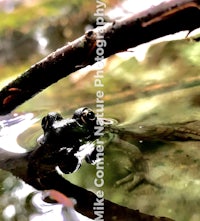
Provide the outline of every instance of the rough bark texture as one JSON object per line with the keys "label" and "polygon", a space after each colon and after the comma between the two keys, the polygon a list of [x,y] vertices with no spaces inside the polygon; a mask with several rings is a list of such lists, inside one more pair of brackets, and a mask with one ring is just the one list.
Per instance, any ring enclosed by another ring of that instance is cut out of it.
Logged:
{"label": "rough bark texture", "polygon": [[185,30],[191,31],[200,27],[200,0],[182,0],[178,1],[172,0],[154,7],[125,19],[106,24],[106,25],[87,32],[83,36],[76,40],[59,49],[31,67],[18,78],[5,87],[0,92],[0,114],[2,115],[8,113],[21,104],[39,92],[60,79],[79,69],[92,64],[101,59],[96,57],[97,41],[103,38],[106,42],[102,59],[121,51],[125,51],[129,48],[137,46],[163,36]]}

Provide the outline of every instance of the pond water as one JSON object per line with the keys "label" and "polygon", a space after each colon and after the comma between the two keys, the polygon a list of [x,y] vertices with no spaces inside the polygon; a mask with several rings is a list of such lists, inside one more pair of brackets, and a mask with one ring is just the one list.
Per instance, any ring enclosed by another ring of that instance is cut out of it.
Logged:
{"label": "pond water", "polygon": [[[145,59],[142,63],[133,58],[126,60],[116,56],[108,59],[104,71],[103,86],[104,96],[104,116],[116,120],[119,128],[123,126],[129,132],[141,131],[147,126],[171,125],[174,129],[173,124],[199,120],[200,115],[199,108],[200,104],[199,89],[199,73],[200,67],[195,59],[199,54],[199,43],[190,43],[183,41],[165,42],[151,47]],[[178,140],[162,142],[158,139],[150,139],[135,138],[133,134],[126,132],[120,134],[105,147],[104,179],[105,183],[103,187],[105,198],[125,206],[136,209],[148,214],[170,217],[176,220],[187,220],[195,221],[200,219],[199,205],[200,199],[200,162],[199,141],[182,141]],[[82,106],[87,106],[98,112],[96,101],[96,92],[98,88],[94,88],[94,66],[91,69],[76,73],[60,81],[19,107],[11,114],[0,118],[1,125],[0,138],[1,147],[17,152],[22,152],[34,148],[37,139],[42,133],[40,123],[43,116],[52,111],[60,112],[65,117],[71,117],[75,109]],[[1,188],[0,209],[2,213],[1,220],[30,220],[37,209],[31,206],[29,202],[33,199],[35,190],[15,178],[5,171],[1,171],[0,182]],[[96,167],[85,163],[78,172],[64,176],[72,182],[95,192],[98,188],[93,184],[96,176]],[[146,181],[135,186],[136,179]],[[129,182],[124,182],[123,178],[129,176]],[[105,143],[110,137],[104,137]],[[200,130],[198,127],[189,129]],[[87,173],[87,179],[84,178]]]}

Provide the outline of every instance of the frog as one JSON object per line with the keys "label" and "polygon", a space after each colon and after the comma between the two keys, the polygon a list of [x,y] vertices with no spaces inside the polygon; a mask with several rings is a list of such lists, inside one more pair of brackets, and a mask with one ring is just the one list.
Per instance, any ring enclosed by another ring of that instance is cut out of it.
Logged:
{"label": "frog", "polygon": [[[55,112],[51,112],[42,118],[41,125],[43,133],[37,140],[38,145],[41,146],[51,148],[51,151],[58,160],[56,169],[60,172],[66,174],[72,173],[77,171],[81,166],[84,159],[89,163],[94,165],[95,161],[94,156],[90,159],[90,155],[91,155],[95,148],[94,142],[99,136],[95,134],[95,127],[98,126],[98,121],[96,116],[94,112],[89,108],[85,107],[77,108],[71,118],[63,118],[60,113]],[[54,161],[52,158],[51,161],[54,166]]]}
{"label": "frog", "polygon": [[[41,125],[43,133],[37,140],[39,146],[45,148],[51,149],[51,151],[43,150],[43,157],[38,166],[41,167],[37,170],[48,172],[55,168],[58,173],[65,174],[73,173],[79,170],[84,160],[87,163],[93,165],[97,164],[101,160],[97,156],[97,152],[96,145],[98,145],[97,140],[104,139],[106,136],[105,150],[105,154],[109,152],[111,153],[117,148],[120,152],[129,157],[130,165],[128,176],[123,178],[119,178],[113,186],[120,186],[128,183],[128,191],[132,190],[139,184],[147,181],[146,175],[147,169],[147,164],[138,148],[134,145],[122,140],[118,138],[117,134],[112,130],[112,126],[116,127],[116,123],[113,119],[105,118],[97,118],[93,110],[87,107],[82,107],[75,110],[71,118],[63,118],[60,113],[51,112],[42,118]],[[96,133],[96,129],[99,125],[104,127],[104,133]],[[113,148],[109,149],[109,145],[112,141]],[[52,153],[50,155],[46,154],[48,152]]]}

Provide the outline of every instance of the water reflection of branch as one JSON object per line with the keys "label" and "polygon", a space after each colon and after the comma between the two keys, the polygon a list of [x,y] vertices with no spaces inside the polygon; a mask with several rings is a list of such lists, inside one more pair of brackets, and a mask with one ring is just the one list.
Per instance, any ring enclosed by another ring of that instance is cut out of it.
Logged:
{"label": "water reflection of branch", "polygon": [[[124,90],[123,93],[121,92],[109,95],[106,95],[104,99],[107,103],[108,105],[125,102],[126,101],[133,101],[134,99],[150,97],[152,96],[170,92],[174,91],[179,90],[185,89],[193,87],[198,86],[200,85],[200,78],[199,76],[195,76],[193,77],[188,77],[187,79],[183,79],[182,82],[173,81],[166,83],[160,83],[148,85],[142,88],[137,87],[132,89]],[[89,105],[91,104],[87,104],[85,105]]]}
{"label": "water reflection of branch", "polygon": [[157,38],[178,32],[184,30],[192,31],[200,26],[200,3],[196,0],[181,0],[177,2],[176,0],[172,0],[167,2],[166,2],[125,19],[106,24],[105,26],[90,31],[81,37],[54,52],[33,66],[19,77],[1,90],[0,95],[0,114],[4,114],[10,112],[16,107],[32,97],[50,85],[65,77],[71,73],[88,65],[95,63],[96,52],[98,36],[102,35],[107,44],[104,49],[104,58],[105,58],[118,52],[125,51],[129,48],[134,47]]}

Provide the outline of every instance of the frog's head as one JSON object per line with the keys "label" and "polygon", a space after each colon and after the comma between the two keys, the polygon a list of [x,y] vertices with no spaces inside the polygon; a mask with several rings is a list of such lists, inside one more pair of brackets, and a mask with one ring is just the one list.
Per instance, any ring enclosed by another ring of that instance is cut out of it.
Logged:
{"label": "frog's head", "polygon": [[39,143],[51,143],[76,145],[78,141],[78,143],[87,141],[94,140],[94,129],[96,124],[97,118],[92,110],[86,107],[82,107],[74,111],[72,118],[70,118],[64,119],[60,114],[53,112],[50,113],[42,119],[42,123],[41,123],[44,134],[39,140]]}
{"label": "frog's head", "polygon": [[[104,134],[95,131],[100,127],[104,129],[103,125],[111,125],[111,120],[102,118],[97,118],[94,112],[90,109],[86,107],[81,107],[75,111],[71,118],[63,118],[60,114],[52,112],[50,113],[42,119],[42,128],[44,133],[38,140],[39,145],[45,145],[49,148],[53,148],[54,153],[54,157],[59,159],[56,166],[62,171],[67,174],[76,171],[81,165],[81,163],[84,158],[87,159],[87,162],[92,163],[96,161],[95,143],[92,142]],[[92,155],[93,151],[95,153]]]}

